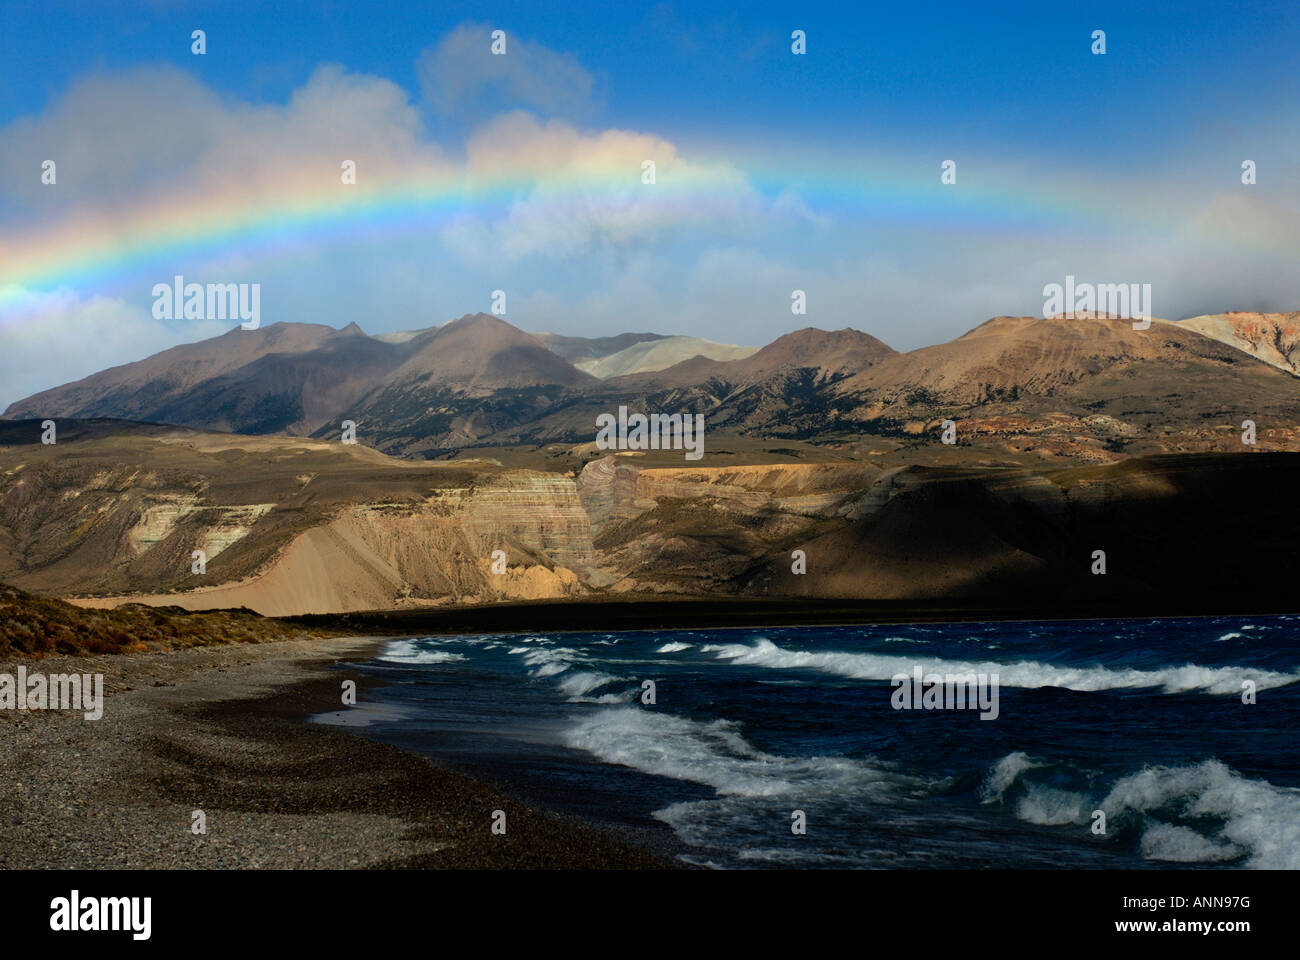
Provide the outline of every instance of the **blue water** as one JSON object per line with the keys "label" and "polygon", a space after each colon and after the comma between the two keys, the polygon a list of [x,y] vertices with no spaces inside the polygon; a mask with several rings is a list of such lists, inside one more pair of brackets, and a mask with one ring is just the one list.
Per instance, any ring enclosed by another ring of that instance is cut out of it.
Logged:
{"label": "blue water", "polygon": [[[722,867],[1300,868],[1300,617],[1227,618],[458,636],[395,641],[362,671],[383,682],[341,717],[366,735],[425,753],[443,764],[485,777],[522,797],[605,823],[669,831],[689,863]],[[982,720],[980,709],[896,709],[892,676],[997,673],[997,717]],[[1243,703],[1243,681],[1254,682],[1256,703]],[[1105,833],[1094,833],[1097,809],[1105,813]],[[794,812],[802,810],[805,833],[794,833]],[[654,704],[645,703],[645,680],[654,681]]]}

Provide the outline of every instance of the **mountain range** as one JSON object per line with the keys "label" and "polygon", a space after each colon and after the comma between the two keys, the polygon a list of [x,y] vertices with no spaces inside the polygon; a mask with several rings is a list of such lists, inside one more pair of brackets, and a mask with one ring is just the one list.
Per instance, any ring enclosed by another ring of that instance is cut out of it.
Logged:
{"label": "mountain range", "polygon": [[116,418],[254,435],[338,437],[344,420],[354,421],[359,441],[393,455],[422,459],[444,457],[469,448],[590,443],[596,416],[624,406],[646,412],[705,414],[709,429],[747,437],[783,437],[845,444],[863,436],[934,439],[947,419],[957,423],[962,442],[990,443],[1008,451],[1035,449],[1044,456],[1103,463],[1130,454],[1225,449],[1246,418],[1255,422],[1263,444],[1285,450],[1300,426],[1300,314],[1227,313],[1134,329],[1128,320],[1103,316],[995,318],[946,343],[900,353],[866,332],[805,328],[756,349],[649,332],[588,339],[522,331],[497,316],[475,313],[433,328],[370,337],[354,323],[340,329],[308,323],[279,323],[180,346],[14,402],[4,419]]}

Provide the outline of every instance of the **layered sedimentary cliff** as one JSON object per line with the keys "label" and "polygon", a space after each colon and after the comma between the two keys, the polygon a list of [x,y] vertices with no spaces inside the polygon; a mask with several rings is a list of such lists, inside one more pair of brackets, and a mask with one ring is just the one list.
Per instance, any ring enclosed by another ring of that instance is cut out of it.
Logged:
{"label": "layered sedimentary cliff", "polygon": [[[487,477],[469,486],[440,488],[422,502],[359,503],[344,507],[293,538],[251,577],[176,593],[136,595],[141,602],[174,604],[192,609],[247,607],[270,616],[377,609],[406,605],[565,597],[584,590],[578,571],[590,577],[594,558],[589,524],[572,479],[530,471],[513,471]],[[232,508],[229,512],[246,516],[254,508]],[[98,606],[109,601],[91,598],[82,602]]]}
{"label": "layered sedimentary cliff", "polygon": [[654,508],[661,498],[689,499],[712,498],[753,510],[774,510],[809,516],[833,515],[850,493],[870,488],[884,472],[879,468],[866,463],[796,463],[684,468],[662,467],[644,468],[632,460],[610,456],[588,464],[577,479],[582,502],[597,534],[613,521],[628,520]]}
{"label": "layered sedimentary cliff", "polygon": [[28,589],[75,596],[87,604],[106,605],[132,599],[198,608],[245,606],[270,615],[381,608],[416,603],[484,602],[496,599],[562,597],[582,591],[587,577],[601,583],[593,552],[591,527],[572,478],[540,471],[503,469],[487,460],[452,464],[418,464],[394,460],[365,448],[311,441],[179,433],[162,438],[135,433],[100,439],[86,437],[53,447],[30,443],[0,449],[0,579]]}
{"label": "layered sedimentary cliff", "polygon": [[[1020,591],[1134,595],[1244,579],[1267,590],[1255,555],[1288,556],[1297,528],[1289,504],[1300,479],[1300,455],[1271,453],[1159,457],[1086,467],[1035,469],[1008,464],[926,466],[884,458],[714,466],[660,466],[615,455],[589,462],[575,477],[552,471],[507,468],[486,459],[424,464],[394,460],[374,451],[317,441],[187,435],[86,439],[75,444],[0,448],[0,581],[100,607],[132,600],[197,609],[248,607],[263,614],[282,615],[584,596],[592,593],[897,598],[977,597]],[[1105,550],[1110,568],[1102,578],[1089,571],[1094,551]],[[206,553],[206,569],[191,564],[195,550]]]}

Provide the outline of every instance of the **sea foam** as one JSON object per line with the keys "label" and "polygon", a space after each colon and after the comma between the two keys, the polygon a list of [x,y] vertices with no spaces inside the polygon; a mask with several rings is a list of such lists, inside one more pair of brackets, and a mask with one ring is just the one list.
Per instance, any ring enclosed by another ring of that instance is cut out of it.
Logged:
{"label": "sea foam", "polygon": [[392,642],[377,659],[387,662],[410,664],[433,664],[463,661],[467,658],[463,655],[450,651],[425,649],[420,647],[419,641],[409,640],[401,640]]}
{"label": "sea foam", "polygon": [[1191,664],[1146,670],[1092,666],[1071,667],[1032,661],[963,661],[865,653],[796,651],[782,648],[765,638],[760,638],[752,645],[738,644],[708,645],[701,651],[715,653],[717,658],[737,664],[781,669],[808,668],[854,679],[887,681],[899,674],[910,674],[918,663],[926,674],[998,674],[1000,686],[1026,688],[1057,687],[1080,691],[1157,688],[1166,694],[1196,692],[1218,695],[1241,694],[1243,680],[1252,680],[1260,691],[1300,681],[1300,674],[1275,672],[1247,667],[1209,667]]}
{"label": "sea foam", "polygon": [[1243,866],[1260,869],[1300,869],[1300,790],[1245,777],[1215,758],[1182,766],[1151,766],[1117,780],[1106,796],[1100,798],[1027,781],[1022,775],[1042,765],[1020,752],[1004,757],[990,769],[985,785],[986,798],[1002,799],[1014,782],[1024,790],[1014,804],[1017,818],[1038,825],[1088,824],[1095,809],[1102,810],[1112,825],[1123,817],[1137,817],[1142,830],[1141,851],[1147,859],[1174,862],[1218,862],[1245,858]]}

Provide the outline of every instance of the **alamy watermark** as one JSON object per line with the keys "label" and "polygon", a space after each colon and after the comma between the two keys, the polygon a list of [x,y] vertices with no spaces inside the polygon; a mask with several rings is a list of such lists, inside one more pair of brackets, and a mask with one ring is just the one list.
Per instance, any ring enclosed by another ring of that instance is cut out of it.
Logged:
{"label": "alamy watermark", "polygon": [[68,897],[57,897],[50,901],[50,930],[57,932],[81,932],[85,931],[106,932],[130,932],[135,941],[149,940],[151,935],[151,897],[99,897],[83,896],[74,888]]}
{"label": "alamy watermark", "polygon": [[656,414],[628,413],[627,406],[619,406],[617,415],[606,413],[598,415],[596,419],[597,428],[596,447],[602,450],[684,450],[686,460],[700,460],[704,451],[704,415]]}
{"label": "alamy watermark", "polygon": [[260,283],[186,283],[183,276],[176,275],[171,284],[159,283],[152,288],[154,303],[152,312],[155,319],[220,320],[240,319],[243,330],[257,330],[260,325]]}
{"label": "alamy watermark", "polygon": [[1108,284],[1076,283],[1073,275],[1066,275],[1065,284],[1049,283],[1042,288],[1044,298],[1043,318],[1061,315],[1072,318],[1081,313],[1111,316],[1135,321],[1132,325],[1134,330],[1145,330],[1150,327],[1152,318],[1151,287],[1150,283]]}
{"label": "alamy watermark", "polygon": [[85,720],[99,720],[103,713],[103,674],[54,674],[28,673],[25,666],[19,666],[17,676],[0,672],[0,709],[15,710],[65,710],[82,711]]}
{"label": "alamy watermark", "polygon": [[895,689],[891,696],[891,706],[897,710],[980,710],[980,720],[995,720],[999,714],[999,674],[979,674],[972,672],[965,674],[925,674],[920,664],[914,666],[912,674],[900,673],[893,676],[890,682]]}

